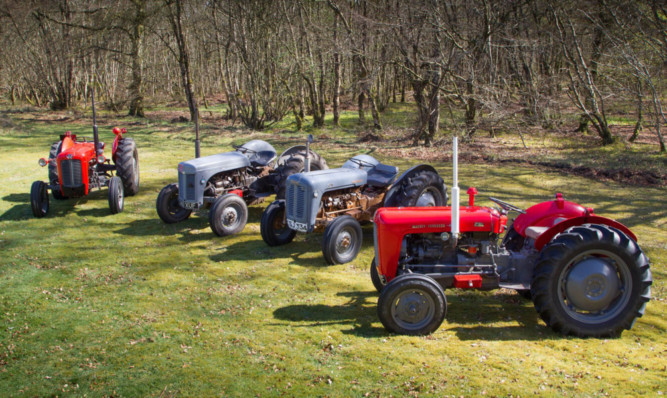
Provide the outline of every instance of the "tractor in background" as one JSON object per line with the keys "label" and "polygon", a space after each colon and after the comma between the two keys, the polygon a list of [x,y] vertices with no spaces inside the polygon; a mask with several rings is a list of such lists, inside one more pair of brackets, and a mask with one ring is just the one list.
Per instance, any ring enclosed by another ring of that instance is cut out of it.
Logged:
{"label": "tractor in background", "polygon": [[36,217],[43,217],[49,212],[49,189],[55,201],[86,196],[96,188],[108,187],[108,197],[109,207],[112,215],[123,211],[125,196],[135,195],[139,189],[139,163],[137,146],[133,138],[127,136],[127,129],[115,127],[113,131],[115,136],[110,159],[104,156],[105,142],[100,142],[96,121],[94,93],[92,98],[93,120],[93,139],[84,138],[68,132],[60,136],[60,140],[52,144],[48,158],[40,158],[38,164],[43,167],[48,166],[48,182],[34,181],[31,187],[30,197],[32,213]]}
{"label": "tractor in background", "polygon": [[446,187],[435,169],[429,165],[419,165],[411,168],[399,176],[397,167],[383,164],[371,156],[363,154],[353,157],[345,162],[341,168],[317,171],[292,175],[287,179],[285,199],[276,201],[267,207],[262,216],[260,227],[262,238],[270,246],[284,245],[292,241],[298,231],[306,233],[323,231],[322,250],[325,260],[329,264],[340,264],[349,262],[355,259],[362,245],[361,223],[370,223],[376,210],[384,206],[445,206],[447,201]]}

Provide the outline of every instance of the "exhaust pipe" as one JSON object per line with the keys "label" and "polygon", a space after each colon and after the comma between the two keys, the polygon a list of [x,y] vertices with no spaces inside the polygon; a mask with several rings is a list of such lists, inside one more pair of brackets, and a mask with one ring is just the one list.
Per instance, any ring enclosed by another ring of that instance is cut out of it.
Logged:
{"label": "exhaust pipe", "polygon": [[453,139],[453,179],[451,191],[451,200],[452,198],[451,207],[451,241],[452,247],[456,247],[458,240],[460,231],[459,228],[459,212],[460,210],[459,205],[460,203],[458,181],[458,137],[454,136]]}
{"label": "exhaust pipe", "polygon": [[96,123],[96,119],[95,96],[95,91],[94,87],[91,87],[91,98],[92,106],[93,128],[93,136],[95,152],[95,159],[104,152],[100,147],[99,136],[98,131],[98,127]]}

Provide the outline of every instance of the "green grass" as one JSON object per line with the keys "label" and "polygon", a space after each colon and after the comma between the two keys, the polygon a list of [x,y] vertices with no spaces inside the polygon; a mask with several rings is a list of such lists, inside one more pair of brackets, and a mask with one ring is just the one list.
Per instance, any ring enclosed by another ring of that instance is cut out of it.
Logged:
{"label": "green grass", "polygon": [[[376,315],[377,296],[367,273],[373,254],[371,229],[365,228],[364,248],[356,260],[346,265],[326,266],[320,251],[321,234],[299,235],[290,246],[266,247],[259,234],[259,219],[266,204],[251,207],[246,230],[235,236],[220,239],[210,231],[205,214],[176,225],[163,225],[153,207],[160,188],[176,179],[177,162],[194,157],[191,125],[127,118],[113,122],[127,127],[140,148],[141,184],[140,194],[127,199],[123,214],[109,215],[106,189],[79,200],[51,201],[51,212],[45,219],[32,218],[28,200],[31,181],[46,178],[46,170],[37,166],[37,158],[47,155],[50,144],[65,130],[90,136],[87,120],[52,122],[43,113],[32,117],[9,113],[2,117],[13,122],[0,130],[0,254],[0,396],[411,396],[531,395],[556,396],[647,396],[667,393],[666,374],[667,201],[665,188],[630,187],[524,167],[463,163],[459,169],[462,190],[473,184],[481,191],[477,201],[489,205],[486,196],[496,196],[523,207],[563,192],[566,198],[596,208],[596,213],[617,219],[632,228],[652,263],[654,283],[646,314],[618,339],[603,340],[562,337],[543,325],[530,302],[509,291],[447,291],[448,317],[438,331],[429,337],[393,336],[384,331]],[[390,157],[380,148],[357,143],[356,113],[345,113],[342,128],[312,131],[323,137],[313,145],[334,168],[356,153],[365,152],[405,169],[419,160]],[[250,132],[238,127],[203,125],[203,155],[230,150],[230,145],[254,138],[269,140],[280,151],[304,141],[305,132],[295,134],[287,124],[267,133]],[[112,115],[103,114],[99,123],[102,139],[110,149]],[[449,182],[452,165],[444,158],[432,163]]]}

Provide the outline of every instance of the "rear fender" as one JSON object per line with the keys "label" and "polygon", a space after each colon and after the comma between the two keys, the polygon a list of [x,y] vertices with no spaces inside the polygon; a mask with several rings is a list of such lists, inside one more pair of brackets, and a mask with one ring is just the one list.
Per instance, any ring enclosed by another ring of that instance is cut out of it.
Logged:
{"label": "rear fender", "polygon": [[535,242],[535,248],[539,251],[558,234],[565,231],[568,228],[585,224],[597,224],[606,225],[620,230],[636,242],[637,240],[636,235],[624,225],[614,220],[604,217],[593,215],[584,216],[572,218],[561,222],[555,225],[540,235]]}
{"label": "rear fender", "polygon": [[[427,170],[435,172],[437,174],[437,170],[430,165],[425,164],[421,164],[411,168],[407,170],[396,179],[389,190],[385,196],[384,205],[386,207],[396,207],[398,204],[394,202],[397,200],[399,189],[404,179],[410,178],[420,171]],[[446,192],[444,192],[444,186],[443,188],[443,192],[446,198]]]}

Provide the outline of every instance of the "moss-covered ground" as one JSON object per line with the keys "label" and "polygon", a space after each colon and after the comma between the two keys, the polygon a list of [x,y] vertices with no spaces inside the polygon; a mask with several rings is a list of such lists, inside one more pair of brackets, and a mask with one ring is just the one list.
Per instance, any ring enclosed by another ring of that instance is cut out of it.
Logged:
{"label": "moss-covered ground", "polygon": [[[556,191],[628,226],[637,234],[641,246],[651,260],[654,284],[645,315],[618,339],[578,339],[554,334],[539,318],[531,303],[511,291],[447,291],[448,317],[438,331],[426,338],[388,335],[376,317],[377,295],[369,279],[369,264],[373,256],[372,229],[364,227],[364,248],[353,263],[327,267],[320,252],[321,234],[299,235],[291,245],[269,248],[260,237],[259,220],[266,203],[251,207],[248,226],[238,235],[220,239],[211,232],[205,213],[173,226],[162,223],[155,212],[155,200],[162,186],[175,181],[177,162],[194,157],[192,125],[155,116],[142,120],[103,114],[98,122],[103,140],[110,149],[113,125],[126,126],[140,149],[141,193],[127,199],[123,214],[109,214],[106,189],[81,199],[51,202],[51,211],[45,219],[32,218],[28,193],[33,180],[46,180],[46,170],[37,166],[37,159],[47,155],[50,146],[64,130],[90,136],[89,118],[75,115],[9,111],[1,113],[0,143],[0,396],[153,396],[158,397],[211,396],[655,396],[667,393],[667,290],[667,190],[662,186],[633,186],[606,180],[592,179],[525,164],[480,162],[464,159],[460,167],[461,191],[474,184],[480,192],[478,203],[491,205],[486,196],[495,196],[522,207],[551,198]],[[368,153],[403,170],[419,162],[419,151],[408,147],[409,142],[359,142],[360,129],[352,112],[345,115],[341,129],[311,130],[317,140],[313,147],[335,168],[356,153]],[[230,146],[255,138],[269,140],[279,151],[304,141],[305,132],[296,133],[287,122],[266,132],[253,132],[212,119],[203,121],[202,155],[230,150]],[[422,153],[451,182],[447,144]],[[549,148],[552,138],[535,136],[527,145]],[[521,146],[519,136],[508,133],[495,139]],[[640,161],[664,163],[664,155],[648,154],[649,161],[637,150]],[[621,149],[609,156],[627,156]],[[554,154],[569,158],[563,150]]]}

